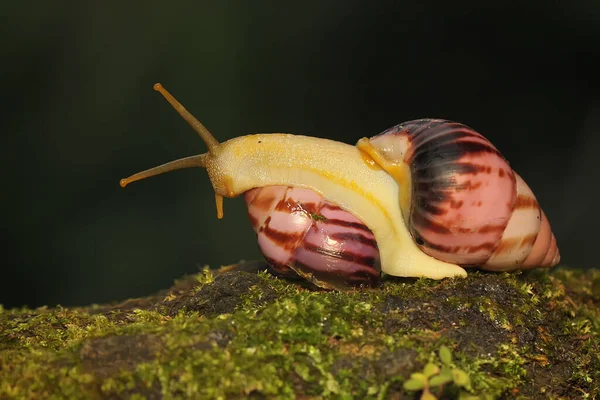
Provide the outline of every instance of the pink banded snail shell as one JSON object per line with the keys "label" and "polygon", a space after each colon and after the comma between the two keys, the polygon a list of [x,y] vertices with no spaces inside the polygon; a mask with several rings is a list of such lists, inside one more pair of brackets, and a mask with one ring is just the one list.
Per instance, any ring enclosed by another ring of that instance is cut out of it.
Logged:
{"label": "pink banded snail shell", "polygon": [[180,168],[205,167],[215,191],[218,219],[223,217],[222,198],[244,195],[252,224],[258,236],[259,246],[269,263],[277,270],[285,273],[289,269],[325,288],[340,288],[362,284],[371,286],[377,284],[380,272],[396,276],[440,278],[467,275],[463,267],[479,266],[484,269],[500,271],[555,266],[561,259],[548,221],[531,190],[490,142],[472,129],[456,122],[434,119],[415,120],[395,126],[369,139],[364,137],[354,146],[326,139],[281,133],[247,135],[219,143],[208,130],[160,85],[154,86],[197,132],[208,146],[208,152],[167,163],[121,180],[121,187],[137,180]]}
{"label": "pink banded snail shell", "polygon": [[400,163],[410,166],[412,189],[410,205],[402,209],[412,235],[420,248],[433,257],[464,266],[477,265],[488,270],[508,270],[541,266],[555,266],[560,260],[558,249],[548,221],[531,190],[520,176],[513,171],[509,164],[490,142],[471,128],[455,122],[436,119],[422,119],[404,123],[391,128],[363,143],[367,150],[382,167],[394,173],[395,166]]}
{"label": "pink banded snail shell", "polygon": [[374,235],[359,219],[309,189],[283,186],[267,186],[249,190],[245,194],[249,217],[257,236],[260,249],[270,265],[279,273],[290,273],[288,267],[299,275],[321,287],[334,288],[344,288],[350,286],[375,286],[380,279],[380,264],[379,253]]}

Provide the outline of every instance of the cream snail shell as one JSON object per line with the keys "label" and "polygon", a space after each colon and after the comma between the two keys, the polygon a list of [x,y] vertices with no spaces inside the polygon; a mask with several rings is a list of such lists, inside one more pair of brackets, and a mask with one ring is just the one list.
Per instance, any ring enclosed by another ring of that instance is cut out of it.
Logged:
{"label": "cream snail shell", "polygon": [[[289,267],[322,287],[341,287],[358,284],[376,285],[380,271],[395,276],[441,278],[467,275],[463,267],[476,266],[491,270],[509,270],[556,265],[560,259],[556,241],[545,216],[531,190],[489,141],[467,126],[446,120],[424,119],[400,124],[372,138],[363,138],[354,146],[326,139],[279,133],[246,135],[221,143],[160,85],[154,86],[199,134],[208,147],[208,152],[178,160],[141,172],[120,181],[123,187],[131,182],[179,168],[205,167],[215,192],[218,218],[223,217],[223,197],[235,197],[244,194],[252,224],[258,235],[259,245],[268,261],[283,272]],[[359,230],[338,231],[332,220],[364,226]],[[313,254],[301,256],[308,246]]]}

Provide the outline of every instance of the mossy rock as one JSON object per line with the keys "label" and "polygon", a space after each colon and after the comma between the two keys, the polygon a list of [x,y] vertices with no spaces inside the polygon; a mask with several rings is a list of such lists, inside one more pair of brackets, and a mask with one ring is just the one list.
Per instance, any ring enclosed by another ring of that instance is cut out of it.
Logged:
{"label": "mossy rock", "polygon": [[128,399],[188,398],[209,399],[264,398],[340,399],[523,398],[575,399],[600,397],[600,270],[578,270],[559,268],[518,273],[498,273],[470,272],[468,277],[442,280],[385,278],[380,288],[328,292],[270,275],[262,263],[245,263],[215,271],[206,270],[177,282],[173,288],[146,298],[134,299],[118,304],[78,308],[0,309],[0,398],[120,398]]}

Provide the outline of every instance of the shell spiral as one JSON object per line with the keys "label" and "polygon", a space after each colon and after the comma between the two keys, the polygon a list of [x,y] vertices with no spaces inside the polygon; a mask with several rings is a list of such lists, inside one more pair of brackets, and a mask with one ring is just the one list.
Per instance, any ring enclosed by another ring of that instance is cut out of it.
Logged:
{"label": "shell spiral", "polygon": [[383,132],[369,140],[382,158],[391,164],[405,163],[410,168],[410,204],[402,212],[413,238],[422,251],[441,260],[465,266],[478,266],[490,270],[511,270],[556,265],[560,260],[559,251],[548,221],[532,191],[521,177],[513,171],[509,164],[495,147],[484,137],[469,127],[459,123],[437,119],[422,119],[402,123]]}
{"label": "shell spiral", "polygon": [[279,273],[287,274],[292,271],[321,287],[342,289],[351,286],[377,286],[380,276],[380,261],[378,248],[374,236],[364,223],[351,214],[325,199],[313,191],[305,188],[278,186],[268,186],[249,190],[244,195],[248,210],[248,215],[254,230],[257,234],[259,248],[271,266]]}

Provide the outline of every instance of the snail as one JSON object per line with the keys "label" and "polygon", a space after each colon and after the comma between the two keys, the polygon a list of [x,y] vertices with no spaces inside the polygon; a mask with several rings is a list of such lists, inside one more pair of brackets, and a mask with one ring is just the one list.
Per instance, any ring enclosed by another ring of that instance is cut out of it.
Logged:
{"label": "snail", "polygon": [[373,137],[360,139],[355,146],[323,138],[277,133],[240,136],[221,143],[158,82],[154,87],[198,133],[208,148],[208,152],[177,160],[140,172],[120,181],[122,188],[132,182],[176,169],[192,167],[205,168],[214,189],[218,219],[223,218],[223,198],[244,195],[250,221],[257,235],[260,250],[274,270],[283,274],[297,274],[321,287],[330,289],[361,285],[376,286],[382,272],[397,277],[425,277],[435,279],[467,275],[464,267],[479,267],[486,270],[501,271],[556,266],[560,260],[557,244],[548,220],[531,189],[490,142],[470,127],[456,122],[440,119],[421,119],[398,124]]}

